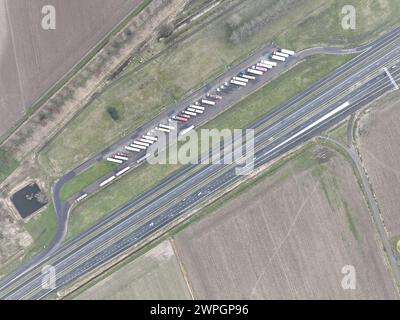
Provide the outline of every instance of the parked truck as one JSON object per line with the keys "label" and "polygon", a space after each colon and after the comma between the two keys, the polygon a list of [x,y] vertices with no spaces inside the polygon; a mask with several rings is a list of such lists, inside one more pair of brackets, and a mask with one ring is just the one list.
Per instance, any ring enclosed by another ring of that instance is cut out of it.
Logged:
{"label": "parked truck", "polygon": [[163,132],[170,133],[171,130],[166,128],[160,127],[156,127],[155,130]]}
{"label": "parked truck", "polygon": [[130,158],[124,156],[116,155],[114,155],[114,159],[123,160],[121,161],[126,161]]}
{"label": "parked truck", "polygon": [[294,55],[296,53],[294,51],[286,49],[280,49],[280,52],[290,55]]}
{"label": "parked truck", "polygon": [[133,143],[137,145],[146,146],[144,147],[148,147],[151,145],[148,143],[143,142],[136,140],[134,140]]}
{"label": "parked truck", "polygon": [[272,55],[271,58],[275,60],[284,62],[286,59],[283,57],[276,55]]}
{"label": "parked truck", "polygon": [[125,172],[129,171],[131,167],[130,168],[129,166],[125,168],[116,173],[116,177],[118,177],[125,173]]}
{"label": "parked truck", "polygon": [[175,127],[169,125],[159,124],[159,127],[171,130],[175,130]]}
{"label": "parked truck", "polygon": [[185,110],[184,113],[191,116],[196,116],[196,113],[189,111]]}
{"label": "parked truck", "polygon": [[115,176],[111,176],[111,177],[105,180],[98,185],[101,187],[102,187],[107,184],[114,180],[116,178]]}
{"label": "parked truck", "polygon": [[280,56],[286,58],[290,57],[288,56],[290,55],[277,51],[276,50],[275,55]]}
{"label": "parked truck", "polygon": [[140,152],[141,150],[141,149],[130,147],[132,146],[125,146],[125,149],[129,151],[136,152]]}
{"label": "parked truck", "polygon": [[247,79],[252,80],[256,79],[254,76],[243,74],[242,77]]}
{"label": "parked truck", "polygon": [[188,111],[197,113],[202,114],[204,111],[188,107],[186,110]]}
{"label": "parked truck", "polygon": [[177,115],[179,116],[175,116],[174,119],[176,119],[176,120],[185,122],[189,120],[188,119],[184,117]]}
{"label": "parked truck", "polygon": [[181,136],[184,135],[194,129],[194,125],[191,126],[182,130],[180,133]]}
{"label": "parked truck", "polygon": [[203,99],[202,98],[201,103],[208,105],[214,106],[216,103],[214,101],[206,100],[208,99]]}
{"label": "parked truck", "polygon": [[277,66],[277,63],[272,61],[266,60],[261,60],[261,63],[268,65],[271,65],[272,67]]}
{"label": "parked truck", "polygon": [[263,75],[263,72],[250,68],[248,68],[247,71],[248,72],[252,74],[259,75]]}
{"label": "parked truck", "polygon": [[244,82],[233,80],[229,81],[233,84],[244,87],[244,86],[248,85]]}
{"label": "parked truck", "polygon": [[260,62],[255,65],[265,68],[270,69],[274,68],[273,67],[273,66],[266,64],[264,64]]}
{"label": "parked truck", "polygon": [[255,69],[263,72],[267,72],[268,70],[268,69],[263,67],[257,66],[255,66]]}
{"label": "parked truck", "polygon": [[113,157],[108,157],[106,160],[110,162],[117,163],[117,164],[121,164],[124,162],[122,161],[117,159],[111,158]]}
{"label": "parked truck", "polygon": [[134,144],[129,145],[133,148],[144,150],[148,149],[147,148],[147,147],[140,145]]}
{"label": "parked truck", "polygon": [[205,107],[194,105],[193,104],[189,106],[191,107],[191,108],[200,110],[204,111],[205,109]]}
{"label": "parked truck", "polygon": [[148,140],[151,140],[156,141],[159,139],[157,137],[146,135],[145,135],[142,137]]}
{"label": "parked truck", "polygon": [[241,77],[236,77],[238,76],[234,77],[233,76],[233,80],[239,81],[243,82],[248,83],[249,80],[245,78]]}

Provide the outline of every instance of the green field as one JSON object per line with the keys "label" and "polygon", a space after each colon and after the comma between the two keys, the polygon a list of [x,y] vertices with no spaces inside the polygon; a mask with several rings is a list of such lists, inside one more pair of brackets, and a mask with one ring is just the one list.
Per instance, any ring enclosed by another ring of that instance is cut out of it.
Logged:
{"label": "green field", "polygon": [[[325,56],[313,57],[295,67],[283,75],[255,93],[246,98],[226,112],[221,114],[216,118],[205,125],[204,128],[216,128],[220,129],[227,128],[243,128],[290,97],[300,92],[313,83],[352,57],[348,56],[330,56]],[[148,189],[162,179],[180,167],[180,165],[151,165],[145,164],[134,170],[118,181],[112,184],[105,189],[101,190],[78,206],[71,214],[67,238],[74,236],[87,228],[107,213],[117,208],[142,192]]]}
{"label": "green field", "polygon": [[98,162],[85,171],[79,175],[73,178],[64,185],[61,190],[60,195],[61,200],[64,201],[68,199],[73,195],[80,191],[80,190],[94,182],[117,167],[117,165],[113,163],[109,162],[105,160],[101,160],[103,161]]}
{"label": "green field", "polygon": [[82,203],[80,206],[73,210],[70,216],[69,224],[66,239],[69,239],[75,235],[86,229],[106,214],[132,198],[147,190],[152,185],[168,175],[178,168],[178,165],[151,165],[145,164],[132,171],[132,173],[123,176],[113,184],[102,189]]}
{"label": "green field", "polygon": [[4,150],[0,148],[0,183],[4,180],[17,168],[19,163],[14,159]]}

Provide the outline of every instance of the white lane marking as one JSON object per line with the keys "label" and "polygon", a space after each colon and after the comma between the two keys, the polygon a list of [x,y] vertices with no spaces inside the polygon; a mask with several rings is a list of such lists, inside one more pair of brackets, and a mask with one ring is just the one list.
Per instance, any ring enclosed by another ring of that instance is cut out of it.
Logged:
{"label": "white lane marking", "polygon": [[390,80],[395,88],[396,91],[397,89],[398,91],[399,87],[394,79],[387,68],[388,67],[385,67],[383,68],[386,73],[388,76]]}

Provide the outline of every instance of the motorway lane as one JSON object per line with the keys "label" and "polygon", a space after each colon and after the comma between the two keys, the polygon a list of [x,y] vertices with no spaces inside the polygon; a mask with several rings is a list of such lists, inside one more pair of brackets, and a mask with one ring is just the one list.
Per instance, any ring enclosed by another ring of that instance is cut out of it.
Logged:
{"label": "motorway lane", "polygon": [[[381,41],[377,41],[381,43],[383,42]],[[352,61],[353,61],[353,60],[352,59]],[[340,69],[340,68],[339,67],[339,69]]]}
{"label": "motorway lane", "polygon": [[[167,212],[162,215],[159,215],[145,225],[140,227],[137,232],[134,233],[134,237],[124,238],[120,240],[112,245],[113,249],[99,253],[79,266],[71,273],[66,275],[60,279],[60,285],[62,285],[86,271],[94,267],[102,261],[109,255],[113,255],[122,250],[128,245],[132,245],[132,241],[137,241],[141,239],[155,228],[160,227],[172,219],[176,217],[176,214],[180,214],[200,199],[198,190],[190,196],[184,199],[179,206],[173,206],[171,207],[173,211]],[[233,179],[237,179],[237,177],[232,169],[228,174],[229,174],[215,180],[201,191],[202,197],[206,195],[225,184]],[[378,81],[382,81],[382,74],[365,86],[364,90],[359,89],[357,93],[352,93],[353,97],[362,93],[372,95],[371,86]],[[294,130],[297,131],[312,122],[317,118],[321,118],[322,114],[320,114],[311,119],[302,126]],[[323,112],[325,113],[337,107],[337,103]],[[265,158],[265,154],[259,157],[259,152],[255,155],[258,159]],[[385,86],[385,90],[391,89],[391,84]],[[388,84],[388,79],[383,78],[384,82]],[[291,136],[294,132],[290,132],[286,136]],[[350,109],[352,113],[354,110],[354,105]],[[277,156],[276,151],[271,156]],[[277,140],[275,144],[279,143],[281,140]],[[286,152],[282,148],[281,152]],[[274,146],[274,143],[268,147]],[[181,210],[178,212],[173,212],[177,210]],[[347,97],[351,101],[351,97]],[[347,114],[342,115],[347,117]],[[288,147],[292,147],[290,144]]]}

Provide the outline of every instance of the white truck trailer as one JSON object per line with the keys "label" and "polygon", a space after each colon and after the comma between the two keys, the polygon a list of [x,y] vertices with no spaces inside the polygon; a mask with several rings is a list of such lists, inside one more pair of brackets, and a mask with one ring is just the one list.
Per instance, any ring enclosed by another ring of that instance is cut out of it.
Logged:
{"label": "white truck trailer", "polygon": [[288,56],[290,55],[277,51],[276,50],[275,55],[276,55],[286,58],[290,57]]}
{"label": "white truck trailer", "polygon": [[139,159],[137,161],[138,164],[142,162],[149,157],[150,157],[151,154],[149,153]]}
{"label": "white truck trailer", "polygon": [[256,64],[256,65],[264,68],[271,69],[273,68],[273,66],[259,62],[259,63]]}
{"label": "white truck trailer", "polygon": [[185,110],[184,113],[191,116],[196,116],[196,113],[194,112],[189,111]]}
{"label": "white truck trailer", "polygon": [[284,57],[276,55],[272,55],[271,58],[275,60],[284,62],[286,59]]}
{"label": "white truck trailer", "polygon": [[248,68],[247,71],[248,72],[252,74],[259,75],[263,75],[263,72],[250,68]]}
{"label": "white truck trailer", "polygon": [[134,148],[129,146],[125,146],[125,149],[129,151],[135,152],[139,152],[142,150],[140,149]]}
{"label": "white truck trailer", "polygon": [[102,187],[107,184],[114,180],[116,178],[115,176],[111,176],[111,177],[105,180],[98,185],[101,187]]}
{"label": "white truck trailer", "polygon": [[158,140],[158,138],[154,136],[144,135],[143,138],[145,139],[154,141],[154,142]]}
{"label": "white truck trailer", "polygon": [[202,98],[201,103],[208,105],[214,106],[216,103],[213,101],[205,99],[203,99]]}
{"label": "white truck trailer", "polygon": [[261,60],[260,62],[264,64],[274,66],[272,67],[277,66],[277,63],[272,61],[266,60]]}
{"label": "white truck trailer", "polygon": [[243,74],[242,77],[250,80],[255,80],[256,78],[254,76]]}
{"label": "white truck trailer", "polygon": [[141,138],[137,140],[144,143],[146,143],[150,144],[150,145],[154,143],[155,141],[143,138]]}
{"label": "white truck trailer", "polygon": [[197,113],[202,114],[204,111],[196,109],[189,107],[186,109],[188,111]]}
{"label": "white truck trailer", "polygon": [[140,145],[134,144],[129,145],[133,148],[144,150],[148,149],[147,148],[147,147]]}
{"label": "white truck trailer", "polygon": [[171,130],[166,128],[160,127],[156,127],[155,130],[163,132],[170,133]]}
{"label": "white truck trailer", "polygon": [[244,82],[234,80],[230,80],[231,83],[239,86],[244,86],[242,87],[246,86],[246,83]]}
{"label": "white truck trailer", "polygon": [[171,130],[175,130],[175,127],[169,125],[159,124],[159,128],[160,127]]}
{"label": "white truck trailer", "polygon": [[111,158],[113,157],[108,157],[106,160],[110,162],[117,163],[117,164],[121,164],[124,162],[122,161],[117,159]]}
{"label": "white truck trailer", "polygon": [[88,196],[89,195],[85,193],[85,194],[82,195],[76,199],[76,202],[79,202]]}
{"label": "white truck trailer", "polygon": [[182,136],[194,129],[194,125],[193,125],[189,127],[184,129],[180,132],[181,137]]}
{"label": "white truck trailer", "polygon": [[205,109],[205,107],[194,105],[190,105],[190,108],[196,109],[204,111]]}
{"label": "white truck trailer", "polygon": [[126,161],[129,159],[129,158],[125,156],[115,155],[114,154],[114,158],[119,160]]}
{"label": "white truck trailer", "polygon": [[237,77],[233,77],[233,80],[239,81],[243,82],[248,83],[249,80],[248,79],[236,76]]}
{"label": "white truck trailer", "polygon": [[151,144],[143,142],[136,140],[134,140],[133,143],[137,145],[141,145],[147,147],[151,146],[149,145]]}
{"label": "white truck trailer", "polygon": [[280,49],[280,52],[290,55],[294,55],[296,53],[294,51],[286,49]]}
{"label": "white truck trailer", "polygon": [[130,168],[129,166],[125,168],[116,173],[117,178],[118,177],[123,174],[129,170],[130,170],[131,166]]}

